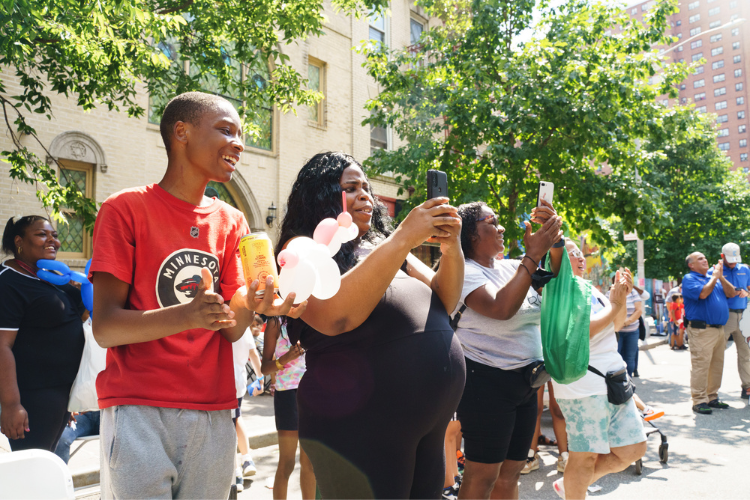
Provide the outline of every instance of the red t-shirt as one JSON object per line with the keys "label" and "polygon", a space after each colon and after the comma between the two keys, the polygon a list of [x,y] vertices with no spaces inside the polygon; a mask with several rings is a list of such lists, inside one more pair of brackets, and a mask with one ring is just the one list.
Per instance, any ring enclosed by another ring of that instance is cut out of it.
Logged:
{"label": "red t-shirt", "polygon": [[[198,207],[174,197],[157,184],[120,191],[106,200],[98,213],[93,236],[93,258],[89,273],[107,272],[130,285],[126,308],[134,310],[150,310],[190,302],[195,295],[202,267],[207,267],[214,275],[214,290],[228,302],[244,281],[238,250],[240,238],[250,231],[242,213],[219,200],[206,207]],[[204,329],[191,329],[156,340],[114,347],[107,350],[106,369],[99,374],[96,382],[100,409],[118,405],[139,405],[211,411],[236,408],[232,346],[220,333]]]}
{"label": "red t-shirt", "polygon": [[674,317],[674,321],[676,322],[683,318],[684,314],[684,304],[672,302],[668,304],[668,309],[673,312]]}

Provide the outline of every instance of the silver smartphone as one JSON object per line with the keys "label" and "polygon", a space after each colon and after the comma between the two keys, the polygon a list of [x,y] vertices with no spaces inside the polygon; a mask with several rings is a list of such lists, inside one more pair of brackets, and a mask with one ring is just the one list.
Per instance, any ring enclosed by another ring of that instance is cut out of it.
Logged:
{"label": "silver smartphone", "polygon": [[544,200],[551,204],[553,203],[554,183],[546,181],[540,181],[539,186],[537,202],[537,207],[542,206],[541,200]]}

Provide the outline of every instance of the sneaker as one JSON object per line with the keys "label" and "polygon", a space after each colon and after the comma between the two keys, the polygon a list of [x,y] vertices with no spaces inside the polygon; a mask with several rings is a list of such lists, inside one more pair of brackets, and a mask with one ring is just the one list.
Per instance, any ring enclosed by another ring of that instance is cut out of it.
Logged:
{"label": "sneaker", "polygon": [[642,412],[642,416],[645,421],[651,421],[655,420],[664,416],[664,411],[655,409],[647,405]]}
{"label": "sneaker", "polygon": [[558,472],[563,473],[564,473],[567,464],[568,458],[568,452],[564,452],[558,457],[557,464],[557,468]]}
{"label": "sneaker", "polygon": [[459,485],[457,484],[452,485],[454,486],[450,486],[443,489],[441,498],[444,500],[457,500],[458,496]]}
{"label": "sneaker", "polygon": [[729,408],[729,405],[723,402],[722,403],[719,399],[715,399],[710,401],[709,400],[708,406],[711,408],[721,409],[725,409]]}
{"label": "sneaker", "polygon": [[639,374],[637,369],[635,370],[634,371],[632,377],[635,378],[639,378]]}
{"label": "sneaker", "polygon": [[243,477],[249,477],[253,476],[258,472],[252,459],[243,462],[242,467],[242,473]]}
{"label": "sneaker", "polygon": [[528,457],[525,465],[520,474],[527,474],[535,470],[539,470],[539,455],[536,453],[534,453],[533,457]]}
{"label": "sneaker", "polygon": [[561,499],[565,500],[564,479],[565,478],[560,478],[553,483],[553,488],[558,495]]}
{"label": "sneaker", "polygon": [[239,469],[235,472],[237,472],[235,480],[236,488],[237,492],[241,492],[244,491],[244,480],[241,474]]}
{"label": "sneaker", "polygon": [[702,404],[695,405],[691,408],[695,413],[707,415],[712,414],[712,410],[709,406],[709,405],[705,403],[700,403]]}
{"label": "sneaker", "polygon": [[741,398],[744,399],[750,399],[750,388],[746,389],[742,389],[741,394]]}

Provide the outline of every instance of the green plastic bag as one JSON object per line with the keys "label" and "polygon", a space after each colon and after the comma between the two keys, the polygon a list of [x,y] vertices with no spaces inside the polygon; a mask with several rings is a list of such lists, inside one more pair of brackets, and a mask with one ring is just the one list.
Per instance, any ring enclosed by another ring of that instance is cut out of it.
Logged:
{"label": "green plastic bag", "polygon": [[[589,334],[592,286],[591,282],[573,275],[571,264],[566,252],[564,251],[559,274],[543,287],[541,310],[541,332],[545,365],[546,370],[555,381],[561,384],[569,384],[583,377],[587,372],[589,361]],[[546,260],[546,270],[552,271],[549,254]]]}

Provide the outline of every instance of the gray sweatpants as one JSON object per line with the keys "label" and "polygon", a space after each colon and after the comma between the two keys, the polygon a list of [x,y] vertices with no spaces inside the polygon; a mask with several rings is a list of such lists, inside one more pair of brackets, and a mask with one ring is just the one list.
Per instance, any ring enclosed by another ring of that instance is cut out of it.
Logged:
{"label": "gray sweatpants", "polygon": [[227,499],[234,477],[236,440],[236,432],[231,417],[231,410],[211,411],[188,410],[132,405],[105,408],[101,413],[100,443],[101,469],[100,481],[102,499],[146,499],[156,498],[171,499]]}

